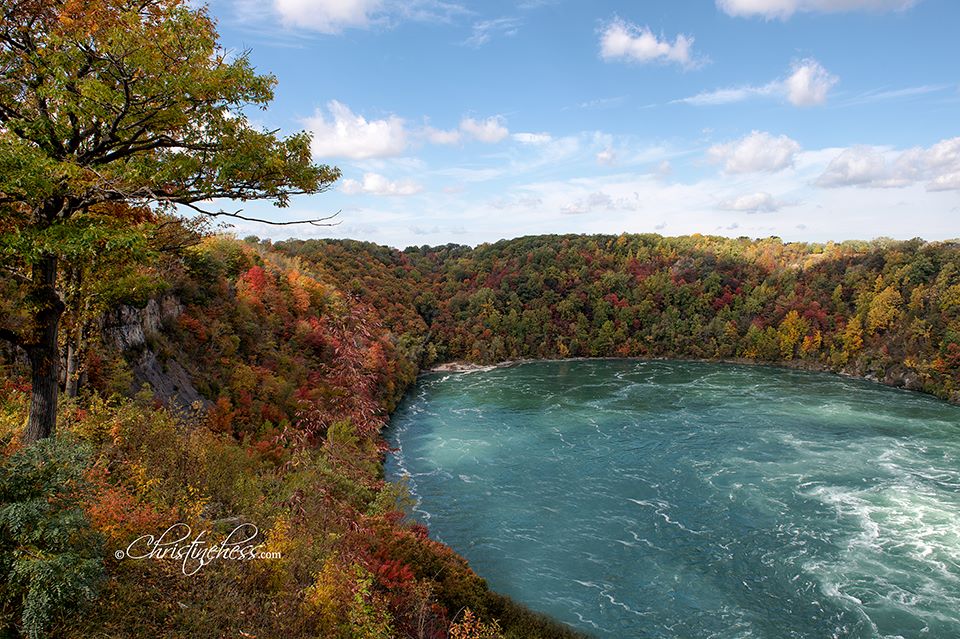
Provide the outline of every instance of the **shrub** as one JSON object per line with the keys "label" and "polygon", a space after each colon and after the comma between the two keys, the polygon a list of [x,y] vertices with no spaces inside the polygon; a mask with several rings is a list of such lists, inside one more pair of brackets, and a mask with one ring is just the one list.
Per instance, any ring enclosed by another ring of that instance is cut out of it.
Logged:
{"label": "shrub", "polygon": [[84,603],[94,598],[103,574],[102,542],[98,534],[93,530],[80,505],[88,486],[84,478],[89,462],[88,449],[62,437],[44,440],[16,452],[3,460],[0,472],[0,572],[6,585],[0,587],[0,623],[8,630],[15,628],[29,638],[43,637],[54,624],[76,613]]}

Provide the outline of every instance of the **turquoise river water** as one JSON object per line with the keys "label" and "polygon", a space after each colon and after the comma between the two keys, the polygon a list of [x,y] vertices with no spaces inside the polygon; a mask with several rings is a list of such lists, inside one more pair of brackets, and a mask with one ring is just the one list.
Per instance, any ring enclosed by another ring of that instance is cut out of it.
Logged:
{"label": "turquoise river water", "polygon": [[960,408],[921,395],[829,375],[774,368],[703,363],[594,360],[529,363],[470,373],[433,373],[423,376],[393,417],[388,435],[397,452],[387,461],[390,478],[407,477],[418,504],[414,515],[428,523],[432,535],[462,553],[493,588],[596,637],[797,638],[855,637],[960,638]]}

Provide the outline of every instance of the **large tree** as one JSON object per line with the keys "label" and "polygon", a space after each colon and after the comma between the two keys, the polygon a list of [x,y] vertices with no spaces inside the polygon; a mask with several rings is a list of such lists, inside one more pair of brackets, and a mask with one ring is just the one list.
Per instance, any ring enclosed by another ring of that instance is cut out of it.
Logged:
{"label": "large tree", "polygon": [[291,195],[324,191],[340,177],[338,169],[312,163],[306,132],[286,137],[251,126],[244,110],[267,107],[276,79],[255,72],[245,54],[233,56],[219,47],[215,25],[205,8],[196,8],[184,0],[4,0],[0,20],[0,276],[23,293],[19,313],[0,318],[0,335],[25,350],[32,369],[32,400],[25,441],[32,442],[54,433],[58,387],[58,326],[65,306],[58,291],[58,264],[68,255],[83,254],[92,238],[102,246],[111,229],[130,231],[122,216],[134,207],[189,207],[207,215],[243,215],[205,208],[210,200],[268,200],[285,207]]}

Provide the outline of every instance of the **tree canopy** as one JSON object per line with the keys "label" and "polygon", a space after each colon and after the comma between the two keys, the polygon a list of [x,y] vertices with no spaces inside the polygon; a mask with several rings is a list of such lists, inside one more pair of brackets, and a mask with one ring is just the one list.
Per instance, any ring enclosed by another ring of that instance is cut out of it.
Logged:
{"label": "tree canopy", "polygon": [[157,221],[133,212],[185,206],[209,215],[241,215],[208,207],[209,201],[267,199],[286,207],[291,196],[327,190],[339,177],[338,169],[313,163],[305,131],[285,137],[251,125],[246,110],[266,107],[272,99],[275,77],[256,73],[245,53],[233,55],[219,47],[215,25],[207,11],[182,0],[15,0],[5,3],[0,16],[0,252],[3,276],[23,288],[27,320],[16,326],[0,325],[0,335],[25,349],[34,368],[34,406],[26,439],[37,439],[52,432],[56,398],[57,328],[64,307],[57,290],[58,260],[96,248],[110,250],[103,240],[115,232],[118,242],[130,242],[129,231],[137,223],[140,233],[148,234]]}

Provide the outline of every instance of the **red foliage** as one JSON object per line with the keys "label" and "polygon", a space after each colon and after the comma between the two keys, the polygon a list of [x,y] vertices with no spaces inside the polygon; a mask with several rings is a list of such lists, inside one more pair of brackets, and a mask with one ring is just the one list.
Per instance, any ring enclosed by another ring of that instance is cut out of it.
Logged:
{"label": "red foliage", "polygon": [[731,304],[738,294],[731,290],[729,286],[725,286],[723,292],[720,296],[713,300],[712,305],[715,310],[719,310]]}
{"label": "red foliage", "polygon": [[617,308],[625,308],[629,306],[629,303],[625,300],[621,300],[616,293],[611,293],[606,295],[602,298]]}
{"label": "red foliage", "polygon": [[8,378],[4,378],[2,381],[2,388],[0,388],[0,392],[3,392],[4,394],[14,392],[27,394],[31,392],[32,387],[29,381],[24,379]]}
{"label": "red foliage", "polygon": [[413,585],[415,578],[413,571],[408,565],[396,559],[391,558],[385,548],[381,548],[373,555],[367,558],[367,567],[377,580],[380,585],[389,590],[403,590],[409,588]]}
{"label": "red foliage", "polygon": [[184,329],[193,334],[196,339],[201,342],[206,342],[208,338],[206,329],[201,321],[193,317],[187,313],[182,313],[177,320],[180,326]]}
{"label": "red foliage", "polygon": [[262,296],[267,286],[267,280],[266,273],[262,267],[258,266],[254,266],[245,273],[241,275],[240,280],[247,284],[248,288],[259,296]]}
{"label": "red foliage", "polygon": [[152,506],[140,502],[135,494],[122,485],[111,484],[109,480],[109,472],[102,468],[96,467],[87,474],[87,478],[94,487],[84,504],[84,509],[94,527],[111,539],[120,542],[125,542],[135,536],[152,532],[159,529],[171,519],[171,515],[158,512]]}
{"label": "red foliage", "polygon": [[657,269],[656,265],[648,262],[641,262],[634,258],[631,258],[627,264],[627,271],[632,274],[638,283],[641,282],[654,273]]}

